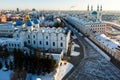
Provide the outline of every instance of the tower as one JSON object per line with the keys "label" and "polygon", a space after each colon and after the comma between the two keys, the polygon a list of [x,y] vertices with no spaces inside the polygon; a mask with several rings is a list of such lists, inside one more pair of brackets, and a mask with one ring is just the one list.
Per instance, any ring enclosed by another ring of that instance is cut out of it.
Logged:
{"label": "tower", "polygon": [[99,11],[99,4],[97,7],[97,11]]}
{"label": "tower", "polygon": [[91,11],[93,11],[93,6],[91,6]]}
{"label": "tower", "polygon": [[29,19],[30,21],[30,19],[28,12],[25,16],[25,21],[26,23]]}
{"label": "tower", "polygon": [[102,4],[100,8],[99,16],[100,20],[99,18],[100,22],[102,19]]}
{"label": "tower", "polygon": [[88,4],[87,10],[89,13],[89,6]]}
{"label": "tower", "polygon": [[102,4],[100,10],[101,12],[102,10]]}

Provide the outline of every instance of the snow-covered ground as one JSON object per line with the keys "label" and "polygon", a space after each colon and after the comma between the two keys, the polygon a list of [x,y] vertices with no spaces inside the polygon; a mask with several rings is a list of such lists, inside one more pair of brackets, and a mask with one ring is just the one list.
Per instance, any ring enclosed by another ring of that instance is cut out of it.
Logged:
{"label": "snow-covered ground", "polygon": [[74,66],[70,63],[65,61],[60,61],[60,63],[58,67],[54,78],[56,79],[54,80],[62,80],[62,79],[73,67]]}
{"label": "snow-covered ground", "polygon": [[71,56],[79,56],[80,54],[80,52],[78,52],[72,51],[71,54]]}
{"label": "snow-covered ground", "polygon": [[13,72],[9,70],[10,71],[3,71],[3,69],[1,69],[0,72],[0,80],[10,80],[10,74]]}
{"label": "snow-covered ground", "polygon": [[42,80],[54,80],[54,76],[55,72],[56,71],[52,72],[49,74],[43,75],[45,76],[41,75],[37,75],[27,74],[27,80],[31,80],[29,79],[33,80],[37,80],[39,78]]}
{"label": "snow-covered ground", "polygon": [[75,47],[79,47],[79,45],[78,44],[74,44],[72,47],[71,52],[71,56],[79,56],[80,54],[80,52],[73,51],[75,50]]}
{"label": "snow-covered ground", "polygon": [[[40,76],[37,75],[27,74],[27,80],[31,80],[29,79],[32,78],[32,80],[37,80],[35,79],[40,78],[42,80],[53,80],[55,73],[55,71],[54,71],[49,74],[47,74],[43,76],[44,75],[38,75]],[[13,71],[8,70],[10,71],[3,71],[3,67],[0,71],[0,80],[10,80],[10,75]],[[52,54],[54,59],[57,61],[59,61],[60,55],[61,54]],[[11,57],[10,55],[9,60],[11,60],[12,62],[13,58],[12,55]],[[0,59],[0,61],[2,61],[3,66],[4,64],[4,60]],[[52,53],[47,53],[50,54]]]}
{"label": "snow-covered ground", "polygon": [[78,38],[74,35],[74,36],[71,37],[74,39]]}

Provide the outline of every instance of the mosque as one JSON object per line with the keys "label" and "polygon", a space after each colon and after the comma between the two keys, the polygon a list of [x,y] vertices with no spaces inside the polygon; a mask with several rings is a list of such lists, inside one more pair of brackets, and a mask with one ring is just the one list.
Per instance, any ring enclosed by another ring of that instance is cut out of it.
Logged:
{"label": "mosque", "polygon": [[97,21],[101,21],[102,19],[102,6],[97,5],[99,6],[97,6],[97,10],[93,10],[93,6],[91,6],[91,11],[89,6],[88,4],[87,11],[87,18],[88,20]]}

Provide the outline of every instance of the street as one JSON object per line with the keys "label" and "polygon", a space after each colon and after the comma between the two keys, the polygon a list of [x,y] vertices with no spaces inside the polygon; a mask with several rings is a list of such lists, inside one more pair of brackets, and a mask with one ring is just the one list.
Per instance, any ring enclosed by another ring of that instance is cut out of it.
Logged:
{"label": "street", "polygon": [[100,56],[100,53],[96,51],[93,47],[86,42],[83,37],[78,34],[72,27],[72,26],[68,24],[68,23],[64,21],[64,22],[69,29],[74,33],[75,36],[76,34],[79,44],[83,45],[82,46],[84,51],[84,58],[81,60],[80,61],[78,64],[80,64],[73,70],[75,71],[70,72],[72,73],[68,75],[67,78],[62,79],[64,80],[96,80],[94,79],[99,80],[119,80],[120,78],[120,70],[114,66],[111,62],[107,61],[101,54]]}

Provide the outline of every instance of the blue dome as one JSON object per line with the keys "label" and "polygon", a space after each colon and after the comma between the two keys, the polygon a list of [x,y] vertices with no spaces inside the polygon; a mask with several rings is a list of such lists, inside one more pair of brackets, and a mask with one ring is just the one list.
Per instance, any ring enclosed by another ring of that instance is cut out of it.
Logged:
{"label": "blue dome", "polygon": [[21,26],[23,24],[22,20],[17,20],[16,22],[16,26]]}
{"label": "blue dome", "polygon": [[95,11],[92,12],[93,15],[97,15],[97,12]]}
{"label": "blue dome", "polygon": [[37,19],[36,18],[33,22],[35,23],[33,24],[39,24],[39,20]]}
{"label": "blue dome", "polygon": [[33,26],[33,22],[30,20],[28,21],[27,21],[26,25],[29,26]]}

